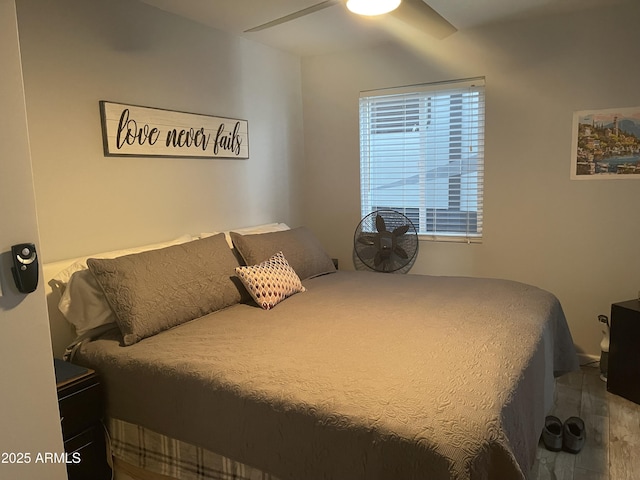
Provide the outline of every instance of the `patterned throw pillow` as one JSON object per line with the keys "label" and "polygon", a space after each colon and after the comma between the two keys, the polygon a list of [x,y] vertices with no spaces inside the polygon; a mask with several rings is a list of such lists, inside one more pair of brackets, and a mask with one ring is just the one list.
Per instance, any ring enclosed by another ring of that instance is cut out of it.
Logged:
{"label": "patterned throw pillow", "polygon": [[267,260],[257,265],[249,266],[236,267],[235,270],[243,284],[254,299],[263,309],[268,310],[272,308],[286,298],[296,293],[306,291],[295,271],[288,263],[282,252],[278,252]]}

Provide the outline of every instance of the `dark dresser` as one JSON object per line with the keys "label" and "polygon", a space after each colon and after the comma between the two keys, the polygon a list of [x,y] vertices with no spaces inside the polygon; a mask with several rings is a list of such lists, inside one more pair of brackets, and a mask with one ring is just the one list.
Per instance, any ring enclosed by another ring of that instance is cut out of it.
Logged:
{"label": "dark dresser", "polygon": [[609,359],[607,377],[607,390],[611,392],[634,402],[640,404],[640,300],[631,300],[612,304],[611,311],[610,343],[609,350]]}
{"label": "dark dresser", "polygon": [[105,434],[102,422],[104,407],[103,393],[97,374],[93,370],[78,366],[55,358],[54,362],[56,376],[57,392],[65,451],[67,455],[67,471],[69,480],[111,480],[111,470],[107,462]]}

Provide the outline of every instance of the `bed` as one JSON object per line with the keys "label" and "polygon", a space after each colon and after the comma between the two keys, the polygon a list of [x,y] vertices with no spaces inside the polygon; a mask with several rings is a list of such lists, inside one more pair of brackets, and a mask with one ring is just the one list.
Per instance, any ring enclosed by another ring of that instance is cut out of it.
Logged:
{"label": "bed", "polygon": [[[72,361],[96,369],[106,386],[108,419],[116,460],[177,478],[370,479],[523,479],[529,476],[545,415],[552,405],[554,377],[577,368],[577,358],[562,309],[556,297],[540,288],[508,280],[338,271],[310,231],[302,228],[254,234],[231,233],[233,251],[222,234],[119,257],[85,260],[86,268],[73,267],[93,283],[95,295],[103,295],[116,321],[92,328],[71,345]],[[255,295],[254,284],[244,276],[270,285],[267,290],[284,290]]]}

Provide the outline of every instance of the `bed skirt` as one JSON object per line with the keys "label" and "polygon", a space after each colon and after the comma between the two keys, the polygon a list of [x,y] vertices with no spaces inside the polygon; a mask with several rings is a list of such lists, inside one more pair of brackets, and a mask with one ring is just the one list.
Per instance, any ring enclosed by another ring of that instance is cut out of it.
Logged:
{"label": "bed skirt", "polygon": [[194,445],[171,438],[140,426],[117,419],[108,418],[108,428],[110,439],[111,453],[115,460],[114,465],[117,470],[120,465],[125,473],[135,476],[136,472],[126,468],[129,466],[166,477],[184,480],[279,480],[279,479],[258,469]]}

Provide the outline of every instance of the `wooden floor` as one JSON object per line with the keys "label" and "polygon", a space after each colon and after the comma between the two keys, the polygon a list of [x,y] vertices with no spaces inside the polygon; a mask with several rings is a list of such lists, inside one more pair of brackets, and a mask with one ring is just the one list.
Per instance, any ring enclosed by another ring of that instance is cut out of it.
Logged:
{"label": "wooden floor", "polygon": [[582,451],[576,455],[563,452],[554,453],[546,450],[541,442],[538,447],[537,460],[530,477],[533,480],[635,480],[640,479],[640,406],[623,398],[606,391],[606,383],[599,379],[599,368],[584,366],[580,372],[571,373],[557,379],[556,398],[555,406],[551,413],[563,421],[572,416],[580,416],[586,423],[586,442]]}

